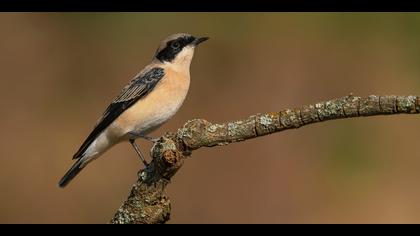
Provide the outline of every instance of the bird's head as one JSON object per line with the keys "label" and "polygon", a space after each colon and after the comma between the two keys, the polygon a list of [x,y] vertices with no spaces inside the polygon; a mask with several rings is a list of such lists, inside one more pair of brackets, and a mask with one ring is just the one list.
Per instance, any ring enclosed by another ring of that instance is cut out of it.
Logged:
{"label": "bird's head", "polygon": [[195,47],[201,43],[209,39],[208,37],[195,37],[189,34],[182,33],[178,33],[170,36],[163,40],[155,54],[155,59],[159,60],[162,63],[170,63],[179,66],[189,66],[191,62],[194,52]]}

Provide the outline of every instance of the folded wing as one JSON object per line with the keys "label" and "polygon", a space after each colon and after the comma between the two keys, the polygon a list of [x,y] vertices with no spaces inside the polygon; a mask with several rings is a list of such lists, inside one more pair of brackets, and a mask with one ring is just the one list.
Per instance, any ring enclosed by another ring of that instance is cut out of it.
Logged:
{"label": "folded wing", "polygon": [[128,84],[108,107],[99,121],[93,130],[83,143],[77,152],[74,154],[73,159],[77,159],[83,156],[84,153],[91,143],[119,116],[132,105],[140,99],[145,97],[153,89],[164,76],[164,69],[157,67],[155,67],[141,74],[135,78]]}

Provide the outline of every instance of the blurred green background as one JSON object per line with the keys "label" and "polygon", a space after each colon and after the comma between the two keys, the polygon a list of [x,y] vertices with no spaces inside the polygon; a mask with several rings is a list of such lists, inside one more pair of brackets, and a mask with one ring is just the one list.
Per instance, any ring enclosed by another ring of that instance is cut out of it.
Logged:
{"label": "blurred green background", "polygon": [[[88,167],[65,189],[58,188],[57,182],[72,164],[72,156],[109,103],[132,77],[150,61],[160,41],[171,33],[184,32],[212,38],[197,49],[191,68],[192,82],[187,100],[174,118],[151,135],[158,136],[168,131],[174,131],[189,119],[204,118],[212,122],[221,122],[243,118],[255,113],[274,111],[352,94],[362,96],[377,94],[420,95],[420,14],[406,13],[141,13],[1,13],[0,18],[0,102],[2,106],[0,152],[0,223],[107,223],[126,196],[142,164],[128,143],[116,146]],[[167,191],[172,201],[171,223],[420,223],[420,181],[419,116],[401,115],[330,121],[226,146],[200,149],[185,164],[172,181]],[[143,140],[139,142],[146,153],[151,145]]]}

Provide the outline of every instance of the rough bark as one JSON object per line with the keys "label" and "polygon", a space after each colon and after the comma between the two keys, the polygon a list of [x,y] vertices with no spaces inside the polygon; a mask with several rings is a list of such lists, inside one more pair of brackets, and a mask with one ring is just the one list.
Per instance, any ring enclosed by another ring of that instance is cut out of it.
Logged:
{"label": "rough bark", "polygon": [[121,224],[144,223],[164,223],[169,220],[171,207],[169,198],[164,195],[164,189],[171,179],[182,165],[185,158],[190,155],[192,151],[202,147],[209,147],[237,142],[293,128],[298,128],[305,125],[330,120],[366,116],[401,114],[415,114],[420,112],[420,96],[379,96],[373,95],[366,97],[349,96],[300,107],[295,109],[287,109],[277,112],[253,115],[245,119],[219,124],[214,124],[202,119],[195,119],[189,121],[175,133],[169,133],[160,138],[151,149],[152,162],[144,169],[138,172],[138,180],[133,186],[128,197],[112,218],[111,223]]}

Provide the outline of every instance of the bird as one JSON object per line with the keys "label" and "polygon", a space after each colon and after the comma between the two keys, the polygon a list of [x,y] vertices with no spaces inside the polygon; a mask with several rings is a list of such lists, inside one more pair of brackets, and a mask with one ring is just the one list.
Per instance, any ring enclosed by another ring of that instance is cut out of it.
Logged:
{"label": "bird", "polygon": [[190,66],[194,53],[195,48],[203,42],[209,39],[209,37],[196,37],[190,34],[182,33],[178,33],[169,36],[161,42],[153,57],[152,61],[147,65],[125,86],[117,97],[112,101],[98,121],[91,132],[73,156],[75,162],[62,178],[59,182],[59,187],[63,188],[84,168],[92,161],[99,157],[116,144],[126,141],[130,143],[146,167],[148,164],[135,141],[138,137],[154,142],[158,139],[149,137],[147,135],[158,128],[172,117],[179,109],[183,103],[188,93],[190,82]]}

